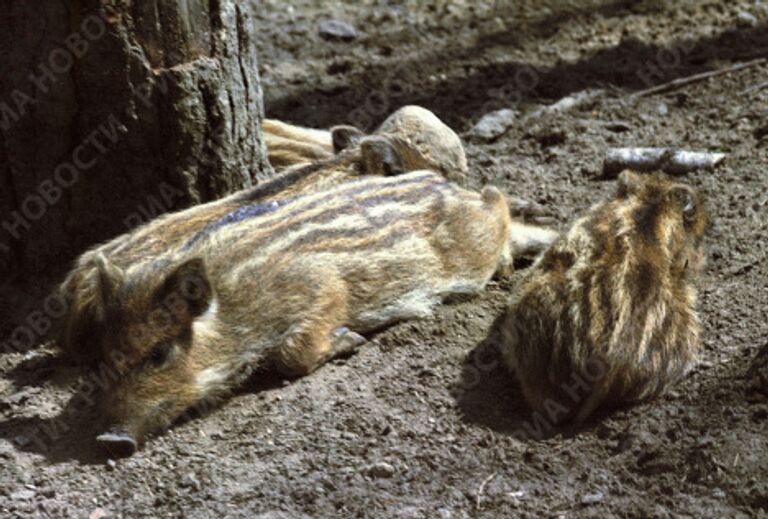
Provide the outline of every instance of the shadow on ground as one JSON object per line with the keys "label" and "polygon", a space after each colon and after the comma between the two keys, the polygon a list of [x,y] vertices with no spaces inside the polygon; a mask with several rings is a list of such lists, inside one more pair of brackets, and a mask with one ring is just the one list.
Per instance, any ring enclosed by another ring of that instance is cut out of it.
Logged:
{"label": "shadow on ground", "polygon": [[[581,61],[560,63],[550,68],[522,62],[490,63],[471,66],[471,74],[465,75],[463,69],[445,72],[447,67],[460,67],[462,62],[470,62],[490,46],[515,49],[522,43],[521,38],[545,38],[578,12],[564,11],[535,26],[524,36],[513,30],[483,35],[471,46],[464,46],[459,42],[451,46],[420,52],[416,55],[392,57],[367,67],[363,74],[353,74],[332,88],[319,88],[311,83],[289,90],[287,94],[265,91],[268,116],[316,127],[328,127],[334,124],[347,123],[361,125],[361,119],[353,114],[363,106],[371,116],[362,119],[370,131],[388,112],[407,104],[417,104],[432,110],[452,127],[462,130],[467,121],[475,121],[489,111],[510,105],[508,99],[513,98],[519,102],[553,101],[587,88],[612,88],[628,91],[636,91],[701,72],[718,68],[724,62],[739,61],[768,56],[768,23],[754,28],[732,29],[712,37],[691,41],[681,40],[667,47],[644,43],[628,35],[616,46],[598,51]],[[621,16],[633,2],[613,2],[600,9],[610,16]],[[427,78],[443,73],[448,77],[436,83]],[[502,92],[501,96],[495,100],[491,92]],[[339,120],[339,114],[344,114],[348,120]]]}
{"label": "shadow on ground", "polygon": [[[74,460],[82,464],[104,464],[111,455],[99,448],[95,441],[95,437],[106,429],[108,425],[101,410],[100,404],[104,393],[115,381],[112,375],[106,371],[94,372],[83,374],[82,383],[56,416],[45,418],[39,416],[15,417],[0,421],[0,438],[8,440],[20,451],[44,455],[48,462],[55,464]],[[243,386],[234,392],[233,397],[244,394],[257,393],[281,387],[287,383],[285,379],[271,372],[257,372]],[[187,412],[175,422],[174,427],[180,424],[201,419],[214,410],[219,407],[219,403],[208,405],[204,404]],[[37,386],[43,381],[37,376],[32,380],[26,380],[23,384],[20,378],[14,383],[21,386]]]}

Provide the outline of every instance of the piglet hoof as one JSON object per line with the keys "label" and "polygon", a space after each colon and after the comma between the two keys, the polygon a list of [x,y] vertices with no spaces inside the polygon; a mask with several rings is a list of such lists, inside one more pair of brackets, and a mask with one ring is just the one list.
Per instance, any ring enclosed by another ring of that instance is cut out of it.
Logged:
{"label": "piglet hoof", "polygon": [[103,448],[111,455],[117,457],[128,457],[134,454],[138,447],[137,441],[127,433],[115,431],[102,434],[96,438],[98,444]]}

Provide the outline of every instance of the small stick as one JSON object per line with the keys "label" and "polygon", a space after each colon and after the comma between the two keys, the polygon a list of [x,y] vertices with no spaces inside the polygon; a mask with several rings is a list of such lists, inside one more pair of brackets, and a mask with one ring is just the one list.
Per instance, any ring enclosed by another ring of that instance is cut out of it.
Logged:
{"label": "small stick", "polygon": [[537,109],[525,117],[526,121],[530,119],[537,118],[549,114],[566,112],[585,104],[591,102],[605,94],[605,89],[594,89],[581,91],[565,97],[550,105]]}
{"label": "small stick", "polygon": [[738,93],[737,96],[740,96],[750,94],[754,92],[759,91],[763,89],[768,88],[768,81],[763,83],[752,86]]}
{"label": "small stick", "polygon": [[659,93],[662,93],[679,88],[714,77],[727,74],[750,67],[762,64],[768,62],[768,58],[763,57],[744,62],[735,64],[729,67],[697,74],[688,77],[678,78],[669,82],[636,92],[630,96],[634,98],[644,97]]}
{"label": "small stick", "polygon": [[489,482],[497,476],[498,472],[494,472],[483,481],[479,487],[476,497],[476,509],[479,510],[480,506],[481,498],[485,488]]}
{"label": "small stick", "polygon": [[612,178],[625,169],[630,169],[643,172],[662,170],[670,174],[679,175],[700,169],[711,170],[722,162],[727,157],[724,153],[695,152],[665,148],[610,148],[606,154],[603,166],[604,177]]}

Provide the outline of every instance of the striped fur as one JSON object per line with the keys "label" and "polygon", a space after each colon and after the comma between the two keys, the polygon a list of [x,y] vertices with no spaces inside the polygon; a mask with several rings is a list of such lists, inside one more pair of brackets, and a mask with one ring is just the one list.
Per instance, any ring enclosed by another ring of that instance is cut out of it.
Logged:
{"label": "striped fur", "polygon": [[99,245],[81,255],[68,275],[58,289],[69,303],[67,313],[58,323],[57,342],[61,349],[79,360],[87,362],[96,362],[100,359],[93,347],[99,342],[100,332],[94,305],[97,257],[103,255],[120,268],[124,268],[135,262],[152,258],[183,244],[193,235],[211,223],[237,209],[269,201],[279,200],[317,191],[342,183],[347,180],[370,174],[382,174],[382,170],[371,169],[382,162],[371,158],[379,153],[392,153],[392,147],[381,137],[375,137],[374,146],[356,146],[320,162],[289,168],[273,179],[253,187],[242,190],[222,199],[164,215],[145,224],[104,244]]}
{"label": "striped fur", "polygon": [[643,400],[657,395],[689,370],[699,350],[699,320],[695,310],[696,294],[690,278],[703,267],[702,237],[706,226],[705,210],[699,196],[691,187],[656,176],[641,177],[626,171],[620,177],[618,194],[611,200],[593,207],[541,256],[513,295],[501,323],[501,349],[506,362],[514,372],[532,409],[553,423],[569,420],[583,421],[599,409]]}
{"label": "striped fur", "polygon": [[[228,392],[252,367],[270,363],[288,375],[308,374],[334,356],[351,350],[362,342],[361,335],[400,320],[425,316],[448,294],[479,292],[496,271],[507,271],[512,260],[509,248],[510,217],[505,198],[494,188],[487,188],[480,194],[457,187],[433,172],[419,171],[397,177],[359,179],[319,193],[297,197],[253,213],[245,212],[224,218],[195,235],[179,251],[122,269],[101,258],[98,294],[104,295],[99,305],[110,325],[104,345],[106,358],[118,356],[125,375],[111,394],[109,407],[113,420],[139,440],[148,431],[166,426],[188,407]],[[170,288],[186,285],[199,287],[185,295]],[[158,357],[157,348],[166,348],[166,355]]]}
{"label": "striped fur", "polygon": [[[138,261],[150,259],[184,244],[191,236],[220,218],[237,209],[325,189],[362,175],[378,175],[393,174],[425,168],[436,170],[448,178],[462,178],[466,171],[466,158],[459,138],[431,112],[420,107],[408,106],[397,111],[385,121],[374,136],[362,137],[347,149],[339,150],[338,154],[306,154],[299,148],[291,152],[292,143],[305,143],[309,146],[332,152],[337,130],[346,134],[351,131],[349,127],[336,127],[330,131],[308,129],[273,120],[266,121],[264,128],[271,154],[281,146],[276,139],[284,139],[285,169],[275,178],[263,184],[237,192],[223,199],[162,216],[108,242],[97,246],[81,255],[58,289],[69,303],[67,312],[57,324],[56,337],[58,346],[66,353],[83,362],[96,363],[100,359],[97,346],[101,336],[101,326],[94,307],[97,259],[101,254],[122,269]],[[533,236],[534,228],[521,228],[514,234],[524,243],[540,250],[543,242]],[[551,242],[554,236],[551,232],[541,229],[536,232]],[[317,162],[305,163],[319,156],[325,157]]]}
{"label": "striped fur", "polygon": [[289,167],[304,165],[331,158],[334,154],[331,132],[293,125],[274,119],[264,119],[262,126],[270,163],[275,171],[279,172]]}

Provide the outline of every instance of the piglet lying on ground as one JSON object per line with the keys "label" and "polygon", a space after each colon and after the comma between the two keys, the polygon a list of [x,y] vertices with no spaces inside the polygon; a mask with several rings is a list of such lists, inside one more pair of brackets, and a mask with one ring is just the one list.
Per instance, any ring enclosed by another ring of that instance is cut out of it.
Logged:
{"label": "piglet lying on ground", "polygon": [[[349,352],[365,341],[361,335],[399,320],[426,316],[446,295],[481,291],[494,273],[511,269],[513,234],[520,238],[529,228],[511,221],[505,198],[494,188],[485,188],[481,194],[461,189],[434,172],[420,171],[396,177],[359,179],[319,193],[238,209],[203,229],[175,252],[123,268],[98,255],[97,312],[106,326],[103,339],[104,356],[122,376],[108,396],[106,409],[114,427],[98,439],[112,450],[132,453],[147,433],[163,429],[193,405],[225,395],[255,368],[267,364],[288,375],[306,375],[337,355]],[[535,238],[541,229],[532,228]]]}

